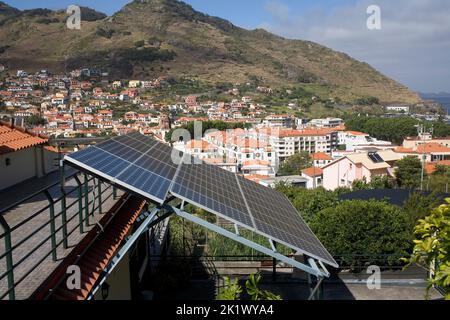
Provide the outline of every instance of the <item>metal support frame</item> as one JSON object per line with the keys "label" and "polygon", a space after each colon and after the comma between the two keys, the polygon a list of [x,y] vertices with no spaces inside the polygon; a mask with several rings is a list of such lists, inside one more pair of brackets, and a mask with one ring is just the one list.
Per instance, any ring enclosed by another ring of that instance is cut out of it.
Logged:
{"label": "metal support frame", "polygon": [[14,276],[13,264],[12,247],[11,231],[10,227],[2,215],[0,215],[0,224],[3,228],[5,233],[4,235],[5,243],[5,252],[7,252],[6,257],[7,279],[9,295],[9,300],[15,300]]}
{"label": "metal support frame", "polygon": [[118,265],[122,259],[126,256],[126,254],[130,249],[138,240],[140,236],[153,227],[169,217],[173,212],[169,212],[158,217],[157,216],[161,209],[160,207],[157,207],[152,210],[134,233],[128,239],[116,255],[111,262],[104,270],[101,275],[100,280],[94,287],[86,300],[92,300],[100,287],[106,282],[107,278]]}
{"label": "metal support frame", "polygon": [[100,215],[101,215],[103,211],[102,208],[102,192],[101,185],[102,183],[100,179],[98,179],[98,186],[97,184],[98,190],[98,211]]}
{"label": "metal support frame", "polygon": [[48,190],[45,190],[45,194],[49,202],[50,222],[51,241],[52,253],[52,257],[53,261],[57,261],[56,240],[56,231],[55,214],[55,210],[54,205],[55,203],[51,195]]}
{"label": "metal support frame", "polygon": [[85,214],[85,226],[88,227],[89,227],[89,190],[88,179],[88,175],[86,174],[84,174],[84,196]]}
{"label": "metal support frame", "polygon": [[284,262],[307,273],[316,277],[327,277],[327,275],[320,270],[299,262],[295,260],[247,239],[239,235],[222,228],[181,210],[177,208],[170,206],[164,206],[169,210],[173,211],[174,213],[182,218],[199,225],[204,227],[212,231],[244,245],[254,249],[277,260]]}
{"label": "metal support frame", "polygon": [[79,227],[81,235],[83,232],[84,234],[83,215],[83,203],[82,190],[83,186],[78,176],[75,176],[74,178],[78,186],[77,189],[78,202],[79,212],[78,211],[79,219]]}
{"label": "metal support frame", "polygon": [[68,241],[67,220],[67,194],[65,190],[65,175],[64,171],[65,171],[64,161],[61,160],[60,164],[61,188],[62,197],[61,200],[61,212],[62,226],[63,248],[66,249],[68,248]]}

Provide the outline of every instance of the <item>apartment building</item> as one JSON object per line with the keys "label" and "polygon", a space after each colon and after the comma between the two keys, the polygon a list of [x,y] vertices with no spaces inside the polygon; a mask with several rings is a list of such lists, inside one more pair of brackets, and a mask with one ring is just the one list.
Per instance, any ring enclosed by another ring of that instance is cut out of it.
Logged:
{"label": "apartment building", "polygon": [[392,142],[379,140],[375,138],[370,137],[370,135],[366,133],[359,132],[353,131],[341,131],[338,133],[339,145],[346,146],[346,150],[350,151],[354,151],[358,148],[367,147],[387,147],[392,146]]}
{"label": "apartment building", "polygon": [[256,130],[256,135],[260,141],[263,141],[269,144],[278,156],[280,162],[281,162],[294,155],[301,152],[307,152],[311,154],[316,153],[322,153],[331,154],[332,151],[338,147],[338,132],[330,129],[316,129],[294,130],[274,130],[270,128]]}
{"label": "apartment building", "polygon": [[323,128],[333,128],[338,127],[344,124],[344,123],[343,119],[337,118],[327,118],[323,119],[314,119],[309,122],[308,125],[312,127]]}

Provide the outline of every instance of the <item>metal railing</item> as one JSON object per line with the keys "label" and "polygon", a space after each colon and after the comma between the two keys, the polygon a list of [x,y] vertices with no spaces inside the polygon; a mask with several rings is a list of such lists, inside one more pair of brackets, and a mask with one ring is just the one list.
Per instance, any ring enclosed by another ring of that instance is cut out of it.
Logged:
{"label": "metal railing", "polygon": [[[4,229],[0,235],[0,241],[4,242],[4,252],[0,252],[0,264],[4,259],[6,266],[6,270],[0,274],[0,281],[6,278],[7,290],[0,293],[0,301],[7,297],[11,300],[16,300],[16,288],[22,283],[42,264],[50,257],[55,264],[58,260],[58,248],[69,249],[69,237],[78,230],[80,234],[84,233],[90,225],[90,220],[97,210],[101,214],[103,205],[112,198],[116,200],[117,194],[115,188],[109,184],[102,188],[102,182],[94,177],[76,172],[63,180],[69,182],[72,178],[76,182],[76,186],[71,189],[62,187],[59,188],[60,195],[56,195],[56,200],[51,194],[50,190],[62,185],[57,182],[33,193],[10,206],[0,210],[0,226]],[[47,202],[45,206],[13,226],[6,221],[5,214],[39,196],[44,196]],[[25,246],[28,241],[42,232],[48,227],[50,231],[34,243],[30,249]],[[14,240],[13,232],[25,232],[29,229],[33,230],[22,238]],[[49,250],[40,253],[38,258],[33,257],[31,265],[24,263],[33,255],[49,246]],[[27,253],[20,257],[15,257],[14,253],[21,249]],[[38,217],[42,220],[45,214],[44,222],[36,221]],[[71,216],[69,210],[76,207]],[[57,213],[56,207],[61,208]],[[70,202],[71,198],[75,201]],[[111,193],[107,194],[110,189]],[[83,181],[79,178],[83,177]]]}

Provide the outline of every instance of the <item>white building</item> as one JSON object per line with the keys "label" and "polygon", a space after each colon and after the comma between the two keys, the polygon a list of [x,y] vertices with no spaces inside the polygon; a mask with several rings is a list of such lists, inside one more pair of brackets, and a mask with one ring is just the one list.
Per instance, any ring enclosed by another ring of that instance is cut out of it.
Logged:
{"label": "white building", "polygon": [[392,146],[392,143],[388,141],[384,141],[373,138],[368,134],[360,132],[352,131],[342,131],[338,133],[339,145],[345,145],[347,151],[354,151],[359,148],[370,147],[388,147]]}
{"label": "white building", "polygon": [[345,123],[344,122],[343,119],[337,118],[328,118],[324,119],[314,119],[309,122],[308,125],[313,127],[324,128],[334,128],[340,126]]}
{"label": "white building", "polygon": [[395,112],[400,112],[408,114],[410,113],[410,107],[408,106],[401,106],[394,105],[390,106],[386,106],[386,111]]}
{"label": "white building", "polygon": [[262,123],[263,127],[278,128],[287,128],[291,129],[294,127],[295,123],[295,117],[288,115],[270,115],[265,118]]}

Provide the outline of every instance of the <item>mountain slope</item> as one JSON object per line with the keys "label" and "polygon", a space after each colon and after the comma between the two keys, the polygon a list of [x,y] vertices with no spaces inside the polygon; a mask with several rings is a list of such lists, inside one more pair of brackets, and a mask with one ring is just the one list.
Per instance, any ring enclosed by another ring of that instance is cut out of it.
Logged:
{"label": "mountain slope", "polygon": [[14,18],[0,23],[0,42],[4,52],[0,54],[0,62],[8,63],[11,68],[25,68],[36,69],[44,67],[59,71],[67,68],[95,65],[109,68],[114,76],[144,78],[161,75],[194,77],[207,82],[243,82],[259,77],[265,84],[275,86],[312,83],[329,87],[335,96],[350,100],[360,97],[375,96],[385,102],[417,103],[420,98],[403,86],[379,73],[367,64],[359,62],[346,55],[311,42],[285,39],[260,29],[250,31],[235,26],[228,21],[203,14],[192,9],[188,4],[175,0],[148,0],[131,2],[111,17],[100,16],[92,21],[83,21],[81,30],[68,30],[65,25],[66,15],[64,11],[50,12],[44,11],[32,16],[0,4],[0,22],[3,11]]}

